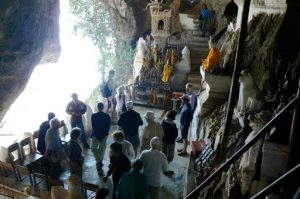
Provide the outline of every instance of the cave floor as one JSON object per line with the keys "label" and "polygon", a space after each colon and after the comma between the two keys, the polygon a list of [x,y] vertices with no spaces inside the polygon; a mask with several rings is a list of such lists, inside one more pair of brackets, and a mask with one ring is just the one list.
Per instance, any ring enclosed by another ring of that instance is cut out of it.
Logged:
{"label": "cave floor", "polygon": [[[161,190],[161,198],[165,199],[169,199],[179,198],[184,188],[183,181],[179,182],[175,180],[181,174],[186,173],[188,168],[189,160],[189,156],[181,157],[177,155],[176,151],[175,152],[174,160],[169,165],[169,169],[175,172],[175,174],[169,177],[165,176],[163,178],[163,186]],[[85,152],[85,161],[83,167],[83,181],[86,182],[97,185],[100,187],[107,187],[112,193],[112,181],[111,176],[105,184],[97,174],[96,167],[96,163],[92,152],[89,150]],[[12,178],[8,178],[0,177],[0,183],[13,187],[23,192],[24,187],[28,187],[31,185],[27,177],[23,182],[15,182]],[[35,190],[31,187],[32,195],[43,198],[51,198],[50,193],[45,190],[45,185],[41,184],[39,188]],[[106,150],[104,161],[103,160],[104,165],[103,167],[104,171],[107,171],[109,162],[109,151],[110,150]],[[143,107],[135,107],[135,110],[140,113],[144,121],[144,125],[146,123],[143,117],[146,111],[150,110],[149,108]],[[155,113],[158,122],[162,120],[160,117],[164,111],[159,109],[150,109]],[[110,135],[107,141],[107,149],[112,142],[111,133],[117,129],[117,125],[112,125],[111,128]],[[67,186],[66,179],[67,181],[68,174],[64,176],[63,180],[66,188]],[[176,143],[176,147],[175,150],[182,146],[182,144]],[[177,115],[176,119],[177,127],[178,125],[179,115]],[[141,134],[143,127],[140,127],[140,133]],[[112,198],[110,194],[108,198]]]}

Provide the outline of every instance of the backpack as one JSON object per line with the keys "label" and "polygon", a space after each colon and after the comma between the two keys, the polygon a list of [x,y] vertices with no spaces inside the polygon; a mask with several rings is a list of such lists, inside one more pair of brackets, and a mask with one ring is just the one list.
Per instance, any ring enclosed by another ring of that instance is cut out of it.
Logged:
{"label": "backpack", "polygon": [[101,87],[100,90],[101,88],[101,93],[104,98],[107,98],[111,96],[112,94],[111,90],[110,90],[108,82],[109,82],[109,80],[107,81],[103,81],[103,82],[100,87]]}

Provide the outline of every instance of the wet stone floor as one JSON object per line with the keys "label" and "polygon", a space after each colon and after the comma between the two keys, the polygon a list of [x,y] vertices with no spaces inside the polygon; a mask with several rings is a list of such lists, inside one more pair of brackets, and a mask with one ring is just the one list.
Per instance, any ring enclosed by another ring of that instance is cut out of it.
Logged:
{"label": "wet stone floor", "polygon": [[[163,176],[163,186],[161,192],[160,199],[168,199],[181,198],[184,187],[184,180],[186,180],[182,178],[186,172],[188,168],[189,156],[182,157],[178,156],[176,151],[175,150],[174,160],[169,165],[169,169],[176,173],[172,176]],[[96,162],[92,153],[90,149],[89,151],[85,151],[85,159],[83,167],[83,182],[85,182],[107,188],[110,190],[110,194],[108,198],[111,198],[112,186],[112,180],[110,176],[107,182],[103,182],[96,169]],[[109,158],[109,144],[113,143],[111,135],[114,130],[117,130],[117,125],[112,125],[110,130],[110,134],[107,143],[107,147],[103,164],[104,164],[103,169],[105,173],[108,170]],[[9,185],[22,191],[25,186],[30,186],[30,182],[26,180],[21,183],[13,183],[8,179],[0,178],[0,183]],[[51,198],[49,193],[45,190],[45,185],[40,185],[39,190],[30,189],[32,190],[32,194],[42,198]],[[156,119],[160,123],[162,119],[161,116],[165,111],[158,109],[151,109],[155,113]],[[135,107],[135,110],[140,113],[144,121],[144,126],[146,122],[143,117],[146,111],[150,110],[149,108],[141,107]],[[64,187],[67,188],[67,184],[66,181],[69,175],[68,171],[63,177]],[[182,146],[182,144],[176,143],[176,150]],[[177,115],[176,119],[177,127],[178,125],[179,115]],[[143,129],[143,125],[139,131],[141,135]]]}

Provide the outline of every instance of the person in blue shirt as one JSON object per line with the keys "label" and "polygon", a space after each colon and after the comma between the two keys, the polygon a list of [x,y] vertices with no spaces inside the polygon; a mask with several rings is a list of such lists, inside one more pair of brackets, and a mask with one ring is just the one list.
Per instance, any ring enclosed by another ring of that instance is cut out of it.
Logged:
{"label": "person in blue shirt", "polygon": [[190,101],[190,97],[186,94],[181,97],[182,105],[182,107],[180,117],[180,124],[181,136],[183,140],[183,147],[184,148],[176,150],[179,152],[178,155],[181,156],[187,155],[187,150],[188,140],[187,138],[190,125],[190,124],[192,120],[192,113],[191,106],[189,102]]}
{"label": "person in blue shirt", "polygon": [[210,11],[208,9],[206,4],[204,3],[203,2],[199,17],[200,23],[200,29],[202,32],[201,36],[203,37],[205,36],[206,28],[207,23],[210,17]]}
{"label": "person in blue shirt", "polygon": [[142,173],[139,172],[141,171],[143,167],[143,163],[140,159],[136,159],[132,164],[132,170],[128,172],[123,174],[118,185],[116,194],[116,198],[119,199],[147,199],[147,192],[148,194],[146,178]]}
{"label": "person in blue shirt", "polygon": [[78,142],[81,135],[81,129],[76,127],[72,129],[70,137],[71,137],[71,139],[68,146],[68,150],[69,154],[68,155],[70,162],[70,170],[71,174],[75,174],[82,178],[82,167],[84,159],[84,158],[82,155],[82,151],[81,147]]}
{"label": "person in blue shirt", "polygon": [[92,145],[91,149],[93,153],[96,160],[96,167],[99,174],[102,174],[102,169],[103,163],[102,163],[104,156],[106,148],[106,143],[107,137],[109,133],[111,123],[111,119],[109,115],[107,113],[103,112],[104,108],[104,104],[101,102],[97,104],[98,112],[94,114],[93,113],[91,117],[92,129],[92,136],[91,134],[92,140]]}
{"label": "person in blue shirt", "polygon": [[66,154],[64,149],[62,143],[61,139],[59,135],[59,129],[61,126],[61,122],[55,117],[50,120],[50,127],[47,131],[46,133],[45,140],[46,146],[45,157],[48,161],[49,165],[49,175],[53,178],[57,178],[63,170],[62,165],[60,164],[62,160],[66,158]]}

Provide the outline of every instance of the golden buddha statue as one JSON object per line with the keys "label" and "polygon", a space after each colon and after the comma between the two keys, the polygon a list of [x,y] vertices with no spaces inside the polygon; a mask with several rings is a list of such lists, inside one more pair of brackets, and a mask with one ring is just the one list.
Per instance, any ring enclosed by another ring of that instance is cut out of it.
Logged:
{"label": "golden buddha statue", "polygon": [[169,60],[168,60],[164,67],[162,81],[163,82],[167,84],[169,82],[171,74],[172,74],[173,70],[173,66],[171,65]]}

